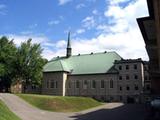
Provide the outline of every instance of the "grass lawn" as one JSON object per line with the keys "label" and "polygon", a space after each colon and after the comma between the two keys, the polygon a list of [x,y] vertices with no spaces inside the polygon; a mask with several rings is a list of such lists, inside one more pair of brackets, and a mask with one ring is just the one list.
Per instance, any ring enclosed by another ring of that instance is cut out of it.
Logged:
{"label": "grass lawn", "polygon": [[101,105],[103,104],[91,98],[83,97],[70,97],[64,96],[66,97],[58,96],[53,96],[41,95],[25,94],[17,94],[17,96],[21,97],[23,99],[34,106],[44,110],[59,112],[76,112],[80,111],[94,107]]}
{"label": "grass lawn", "polygon": [[4,103],[0,100],[0,120],[21,120],[21,119],[17,117],[14,113],[12,113]]}

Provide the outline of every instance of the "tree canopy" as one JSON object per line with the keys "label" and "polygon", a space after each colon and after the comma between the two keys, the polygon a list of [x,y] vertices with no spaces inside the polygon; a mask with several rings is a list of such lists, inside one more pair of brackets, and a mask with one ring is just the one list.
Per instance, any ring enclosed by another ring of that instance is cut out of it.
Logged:
{"label": "tree canopy", "polygon": [[42,49],[40,45],[41,44],[32,44],[31,42],[32,40],[30,39],[25,42],[21,43],[22,44],[18,47],[17,48],[13,41],[14,40],[10,40],[6,37],[1,37],[0,40],[0,80],[5,82],[2,83],[8,84],[8,86],[13,82],[17,81],[18,80],[26,84],[26,85],[31,84],[41,85],[42,74],[42,70],[44,65],[47,61],[46,59],[42,58],[41,53],[42,55]]}
{"label": "tree canopy", "polygon": [[0,80],[2,85],[0,87],[1,90],[4,86],[9,87],[11,82],[11,80],[14,75],[15,74],[12,74],[14,70],[13,66],[14,60],[15,62],[16,51],[16,47],[14,43],[13,44],[13,40],[9,41],[7,37],[1,37],[0,40]]}

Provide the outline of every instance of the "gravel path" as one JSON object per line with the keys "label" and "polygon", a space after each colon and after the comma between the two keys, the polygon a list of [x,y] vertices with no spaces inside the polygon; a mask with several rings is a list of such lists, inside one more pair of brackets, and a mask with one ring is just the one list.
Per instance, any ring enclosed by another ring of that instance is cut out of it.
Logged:
{"label": "gravel path", "polygon": [[[4,93],[0,93],[0,98],[9,108],[12,111],[23,120],[75,120],[77,119],[73,116],[79,116],[92,112],[97,111],[103,109],[110,109],[118,107],[124,105],[121,103],[109,103],[102,106],[101,106],[87,110],[81,112],[71,113],[66,113],[50,112],[42,110],[39,109],[32,106],[26,102],[15,95],[13,94]],[[88,120],[90,120],[89,118]]]}

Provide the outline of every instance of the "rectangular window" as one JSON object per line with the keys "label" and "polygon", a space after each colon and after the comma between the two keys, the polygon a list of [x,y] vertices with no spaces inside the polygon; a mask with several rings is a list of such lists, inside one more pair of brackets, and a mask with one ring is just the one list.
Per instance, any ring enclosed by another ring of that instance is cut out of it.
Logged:
{"label": "rectangular window", "polygon": [[122,80],[122,76],[119,76],[119,80]]}
{"label": "rectangular window", "polygon": [[138,75],[134,75],[134,78],[137,79],[138,79]]}
{"label": "rectangular window", "polygon": [[126,75],[126,80],[129,80],[129,75]]}
{"label": "rectangular window", "polygon": [[101,80],[101,88],[104,88],[105,84],[104,80]]}
{"label": "rectangular window", "polygon": [[56,81],[55,84],[55,88],[58,88],[58,81]]}
{"label": "rectangular window", "polygon": [[94,79],[92,82],[92,88],[96,88],[96,81]]}
{"label": "rectangular window", "polygon": [[135,90],[138,90],[139,89],[137,84],[136,86],[135,84]]}
{"label": "rectangular window", "polygon": [[137,65],[135,63],[134,65],[134,69],[137,69]]}
{"label": "rectangular window", "polygon": [[49,80],[47,80],[46,85],[47,88],[49,88]]}
{"label": "rectangular window", "polygon": [[126,65],[126,70],[130,69],[129,68],[129,65]]}
{"label": "rectangular window", "polygon": [[54,82],[56,81],[52,80],[50,82],[50,88],[54,88]]}
{"label": "rectangular window", "polygon": [[113,80],[111,78],[110,83],[110,88],[113,88]]}
{"label": "rectangular window", "polygon": [[76,88],[79,88],[80,84],[78,80],[76,82]]}
{"label": "rectangular window", "polygon": [[119,90],[122,91],[122,86],[121,87],[120,85]]}
{"label": "rectangular window", "polygon": [[84,80],[83,83],[83,89],[87,89],[87,80]]}
{"label": "rectangular window", "polygon": [[122,66],[119,66],[119,70],[122,70]]}
{"label": "rectangular window", "polygon": [[129,91],[130,89],[130,87],[128,86],[126,86],[126,90]]}
{"label": "rectangular window", "polygon": [[148,83],[146,86],[146,90],[150,90],[150,85]]}

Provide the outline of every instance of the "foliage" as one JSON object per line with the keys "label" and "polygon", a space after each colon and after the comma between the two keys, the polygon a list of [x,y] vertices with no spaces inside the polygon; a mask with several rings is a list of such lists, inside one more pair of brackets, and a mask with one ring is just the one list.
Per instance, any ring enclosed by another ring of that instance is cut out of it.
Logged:
{"label": "foliage", "polygon": [[60,112],[75,112],[80,111],[94,107],[101,105],[103,104],[91,98],[83,97],[70,97],[64,96],[66,97],[58,96],[54,96],[40,95],[24,94],[17,94],[17,95],[31,104],[36,107],[44,110]]}
{"label": "foliage", "polygon": [[2,81],[2,82],[5,86],[9,86],[12,78],[13,78],[14,74],[12,74],[14,70],[13,66],[14,60],[15,62],[16,51],[16,47],[14,43],[13,44],[13,40],[9,41],[7,37],[1,37],[0,40],[0,78]]}
{"label": "foliage", "polygon": [[46,62],[46,60],[42,58],[41,54],[42,52],[42,48],[41,50],[40,44],[33,44],[31,43],[31,39],[30,39],[26,42],[22,43],[20,47],[18,47],[16,56],[17,56],[15,64],[17,78],[21,78],[22,81],[26,84],[39,84],[41,83],[42,75],[42,71],[43,67]]}
{"label": "foliage", "polygon": [[[1,37],[0,40],[0,81],[1,85],[0,84],[0,89],[2,89],[1,86],[7,87],[8,89],[11,84],[11,82],[15,82],[18,80],[26,85],[30,84],[39,85],[41,84],[42,74],[42,70],[45,63],[46,65],[47,60],[42,58],[41,53],[42,53],[42,49],[40,45],[41,44],[33,44],[31,43],[31,39],[27,40],[27,42],[23,42],[19,47],[16,47],[12,40],[10,40],[6,37]],[[2,84],[1,80],[4,80],[3,85]]]}
{"label": "foliage", "polygon": [[18,117],[8,109],[6,105],[0,100],[0,120],[20,120],[20,118]]}

